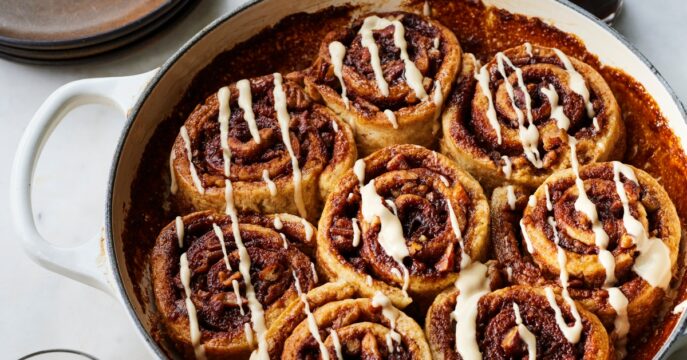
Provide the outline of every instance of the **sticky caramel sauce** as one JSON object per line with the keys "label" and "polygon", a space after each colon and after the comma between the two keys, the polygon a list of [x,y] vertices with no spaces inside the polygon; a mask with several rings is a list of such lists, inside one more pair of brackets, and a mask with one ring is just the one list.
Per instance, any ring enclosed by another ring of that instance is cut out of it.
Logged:
{"label": "sticky caramel sauce", "polygon": [[[148,266],[148,258],[158,232],[177,215],[191,211],[169,202],[169,175],[167,159],[178,130],[195,106],[220,87],[243,78],[277,72],[286,73],[308,67],[315,58],[320,41],[326,33],[349,22],[353,7],[339,8],[329,8],[314,14],[299,13],[288,17],[231,50],[217,56],[207,67],[200,69],[170,116],[161,122],[146,149],[132,188],[132,201],[123,237],[127,268],[133,280],[136,295],[141,303],[149,303],[148,290],[138,287]],[[588,52],[580,39],[573,35],[565,33],[539,19],[510,13],[503,10],[487,7],[478,0],[431,0],[432,16],[455,32],[464,51],[473,53],[484,62],[497,52],[527,41],[533,44],[558,48],[596,68],[608,82],[621,108],[627,131],[628,148],[623,161],[650,172],[666,188],[678,211],[683,229],[687,228],[687,158],[655,101],[642,85],[620,69],[603,66],[595,55]],[[677,323],[678,316],[670,313],[674,305],[686,297],[687,283],[684,279],[684,250],[679,259],[680,273],[673,280],[673,286],[679,290],[670,293],[665,308],[667,315],[658,315],[655,327],[647,330],[644,338],[630,345],[629,358],[650,360],[661,347]],[[405,10],[421,14],[424,0],[408,0]],[[154,332],[158,340],[165,341],[160,332]]]}

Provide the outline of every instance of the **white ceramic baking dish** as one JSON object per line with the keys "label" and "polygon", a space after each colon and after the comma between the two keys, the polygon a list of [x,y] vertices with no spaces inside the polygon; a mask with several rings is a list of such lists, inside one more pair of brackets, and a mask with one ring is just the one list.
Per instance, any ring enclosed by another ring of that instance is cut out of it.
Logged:
{"label": "white ceramic baking dish", "polygon": [[[143,74],[125,77],[88,79],[72,82],[56,90],[37,111],[23,135],[16,156],[11,179],[11,203],[15,224],[28,255],[39,264],[50,270],[111,293],[119,299],[126,308],[131,320],[155,357],[165,358],[169,352],[151,337],[151,304],[140,302],[134,293],[132,280],[125,264],[122,236],[131,195],[130,190],[146,145],[160,122],[173,110],[192,80],[192,74],[209,64],[213,58],[290,14],[303,11],[312,12],[333,5],[343,5],[351,0],[306,0],[302,1],[256,0],[217,20],[206,27],[189,41],[160,68]],[[36,228],[31,205],[31,190],[34,170],[43,145],[53,130],[71,109],[85,103],[105,103],[118,107],[127,118],[112,165],[108,190],[104,237],[72,248],[57,247],[41,237]],[[683,148],[687,148],[687,129],[685,112],[671,88],[651,64],[631,45],[613,30],[572,4],[550,0],[485,0],[485,4],[497,6],[512,12],[538,17],[567,32],[576,34],[584,41],[589,51],[597,55],[602,63],[621,68],[640,82],[655,99],[673,131],[680,139]],[[664,358],[679,344],[685,325],[685,313],[660,349],[655,358]],[[373,4],[372,8],[384,11],[398,9],[401,0],[390,0],[379,3],[372,0],[364,0],[358,2]],[[145,278],[138,280],[143,289],[149,288]]]}

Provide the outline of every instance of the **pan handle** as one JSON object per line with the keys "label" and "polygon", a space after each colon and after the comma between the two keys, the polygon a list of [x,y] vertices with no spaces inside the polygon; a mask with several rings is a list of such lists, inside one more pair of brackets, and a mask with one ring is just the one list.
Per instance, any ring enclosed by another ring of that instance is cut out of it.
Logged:
{"label": "pan handle", "polygon": [[104,237],[101,235],[74,247],[57,246],[43,238],[38,231],[34,219],[31,192],[34,172],[43,147],[52,132],[69,112],[79,106],[87,104],[106,104],[118,109],[126,116],[151,78],[157,73],[157,69],[145,73],[126,77],[97,78],[74,81],[59,88],[47,98],[37,111],[29,123],[20,141],[14,161],[11,175],[10,192],[11,211],[16,229],[23,247],[29,257],[44,268],[112,294],[113,290],[108,280],[109,268],[103,245]]}

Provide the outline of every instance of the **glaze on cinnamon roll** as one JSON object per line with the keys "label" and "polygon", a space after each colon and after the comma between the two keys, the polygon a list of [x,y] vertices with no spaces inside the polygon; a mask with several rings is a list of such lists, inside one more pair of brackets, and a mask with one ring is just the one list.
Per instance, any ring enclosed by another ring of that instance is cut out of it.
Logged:
{"label": "glaze on cinnamon roll", "polygon": [[228,358],[247,359],[253,350],[266,355],[267,345],[265,335],[267,329],[290,304],[298,299],[298,290],[307,291],[315,287],[318,281],[311,258],[305,253],[312,253],[315,240],[312,236],[312,225],[295,216],[286,214],[241,216],[236,228],[228,216],[205,211],[179,217],[160,232],[151,256],[151,272],[156,305],[166,333],[188,358],[209,359]]}
{"label": "glaze on cinnamon roll", "polygon": [[[170,160],[172,175],[172,190],[180,201],[198,210],[213,210],[224,213],[226,193],[233,193],[234,203],[238,210],[264,213],[287,212],[312,220],[316,219],[324,199],[343,172],[351,167],[357,156],[351,129],[330,110],[311,101],[298,85],[277,73],[238,82],[222,88],[194,110],[182,128],[174,144]],[[231,180],[231,189],[225,184]]]}
{"label": "glaze on cinnamon roll", "polygon": [[489,213],[487,201],[479,184],[469,175],[444,156],[417,145],[398,145],[384,148],[363,159],[357,161],[353,170],[346,173],[327,201],[318,227],[317,254],[318,264],[329,279],[351,281],[360,286],[362,293],[370,297],[377,291],[383,291],[398,307],[406,307],[412,300],[428,306],[435,295],[455,282],[462,262],[485,259],[488,249]]}
{"label": "glaze on cinnamon roll", "polygon": [[350,359],[431,359],[430,351],[421,328],[415,321],[393,306],[388,298],[379,292],[370,297],[365,297],[354,283],[337,282],[325,284],[307,293],[302,293],[299,301],[292,304],[275,322],[268,332],[270,347],[269,353],[271,359],[296,359],[315,358],[339,360]]}
{"label": "glaze on cinnamon roll", "polygon": [[[537,359],[541,358],[572,359],[599,359],[608,360],[615,359],[611,342],[605,329],[597,317],[580,306],[576,310],[559,296],[542,289],[525,286],[514,286],[490,292],[481,297],[476,307],[476,335],[477,342],[471,350],[462,340],[467,334],[456,330],[455,316],[459,317],[472,310],[456,308],[456,299],[459,295],[459,290],[452,288],[440,294],[430,308],[425,323],[426,334],[434,360],[455,359],[472,359],[478,351],[484,359]],[[568,334],[561,331],[560,324],[574,324]],[[569,335],[576,335],[575,342],[568,339]],[[553,302],[557,307],[550,306]]]}
{"label": "glaze on cinnamon roll", "polygon": [[428,18],[415,14],[400,12],[370,14],[354,22],[350,27],[329,33],[322,42],[318,57],[305,78],[306,89],[313,98],[320,98],[332,109],[349,122],[354,130],[359,151],[363,156],[389,145],[409,143],[430,147],[434,142],[439,129],[438,119],[444,100],[448,95],[460,65],[461,57],[461,48],[454,34],[442,25]]}
{"label": "glaze on cinnamon roll", "polygon": [[581,164],[620,159],[625,152],[625,131],[618,105],[608,85],[596,70],[579,60],[568,56],[558,49],[526,44],[500,52],[482,67],[471,54],[464,54],[460,74],[442,115],[443,136],[440,143],[442,152],[457,161],[459,165],[476,177],[487,191],[507,183],[515,184],[534,189],[554,171],[570,167],[569,136],[576,139]]}
{"label": "glaze on cinnamon roll", "polygon": [[626,339],[640,336],[655,316],[676,269],[680,236],[680,226],[675,207],[660,184],[646,172],[618,162],[595,163],[581,168],[574,163],[573,168],[555,173],[530,196],[523,188],[507,186],[495,189],[491,200],[492,218],[492,239],[495,255],[510,274],[512,283],[552,287],[558,292],[566,293],[600,318],[612,334],[619,354],[623,356]]}

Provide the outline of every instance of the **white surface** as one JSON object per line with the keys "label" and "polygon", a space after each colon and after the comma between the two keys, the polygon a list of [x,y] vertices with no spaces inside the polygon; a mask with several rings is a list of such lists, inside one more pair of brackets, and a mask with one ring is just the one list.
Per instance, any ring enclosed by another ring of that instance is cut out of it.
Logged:
{"label": "white surface", "polygon": [[[145,359],[150,358],[133,326],[128,321],[122,307],[106,294],[44,270],[30,261],[21,251],[11,226],[7,192],[10,166],[18,140],[29,119],[44,99],[60,85],[82,78],[136,74],[160,66],[178,47],[213,19],[235,7],[245,0],[205,0],[192,9],[189,15],[150,38],[122,51],[81,64],[57,67],[17,64],[0,59],[0,165],[5,171],[0,172],[0,195],[0,227],[5,245],[0,256],[0,304],[2,308],[0,324],[0,346],[3,358],[13,359],[37,350],[52,348],[70,348],[85,351],[102,359]],[[71,113],[56,131],[46,147],[36,173],[37,179],[34,196],[38,226],[44,236],[60,244],[74,245],[98,234],[102,225],[104,197],[112,150],[116,143],[123,120],[115,110],[99,106],[86,106]],[[681,99],[687,99],[687,67],[682,63],[687,57],[687,49],[684,45],[687,31],[684,21],[687,11],[678,0],[651,2],[639,0],[625,0],[625,7],[616,27],[646,55],[668,80]]]}

